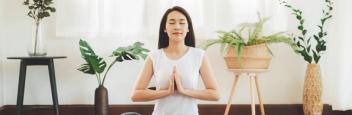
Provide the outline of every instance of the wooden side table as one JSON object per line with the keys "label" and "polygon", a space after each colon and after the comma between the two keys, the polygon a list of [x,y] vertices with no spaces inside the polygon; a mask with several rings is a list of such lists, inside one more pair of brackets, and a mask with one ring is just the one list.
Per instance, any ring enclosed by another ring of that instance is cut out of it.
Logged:
{"label": "wooden side table", "polygon": [[25,56],[23,57],[7,57],[7,59],[17,59],[21,60],[20,67],[19,80],[18,87],[17,100],[16,109],[16,113],[17,115],[21,115],[21,111],[23,110],[23,100],[25,87],[25,83],[27,66],[40,65],[47,65],[48,67],[50,80],[52,96],[53,105],[53,109],[55,113],[55,115],[59,115],[59,108],[56,84],[55,76],[54,63],[54,59],[65,58],[67,57],[65,56]]}
{"label": "wooden side table", "polygon": [[258,98],[259,98],[261,113],[261,115],[265,115],[264,106],[262,102],[258,77],[258,74],[261,73],[269,71],[269,69],[229,69],[229,71],[233,72],[233,73],[235,76],[234,82],[232,87],[231,90],[231,91],[226,108],[224,115],[228,115],[232,100],[232,99],[235,94],[235,88],[237,83],[239,79],[241,74],[248,74],[246,75],[250,77],[250,86],[251,104],[251,109],[252,115],[256,115],[255,112],[255,99],[254,95],[253,86],[254,81],[255,81],[257,92]]}

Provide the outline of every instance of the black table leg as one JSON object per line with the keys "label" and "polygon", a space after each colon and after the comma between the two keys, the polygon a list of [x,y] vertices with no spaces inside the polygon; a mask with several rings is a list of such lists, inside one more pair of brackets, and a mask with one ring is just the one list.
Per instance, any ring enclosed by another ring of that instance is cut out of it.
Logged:
{"label": "black table leg", "polygon": [[54,64],[53,59],[51,59],[48,66],[50,79],[51,89],[52,94],[53,106],[55,113],[55,115],[59,115],[58,97],[57,94],[58,96],[57,92],[56,83],[55,77]]}
{"label": "black table leg", "polygon": [[27,69],[26,65],[27,66],[25,61],[22,60],[20,66],[19,82],[18,87],[17,99],[16,112],[17,115],[21,115],[21,112],[23,108],[23,103],[24,93],[25,87],[26,71],[26,67]]}

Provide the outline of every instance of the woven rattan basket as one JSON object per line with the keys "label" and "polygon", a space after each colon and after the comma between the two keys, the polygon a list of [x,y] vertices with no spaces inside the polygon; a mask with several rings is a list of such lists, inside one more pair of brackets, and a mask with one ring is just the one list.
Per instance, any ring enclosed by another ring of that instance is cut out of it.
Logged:
{"label": "woven rattan basket", "polygon": [[237,56],[237,52],[233,47],[229,47],[227,55],[224,58],[226,62],[228,69],[268,69],[270,64],[271,59],[272,57],[266,44],[258,44],[260,45],[244,46],[240,55],[240,59],[239,60]]}

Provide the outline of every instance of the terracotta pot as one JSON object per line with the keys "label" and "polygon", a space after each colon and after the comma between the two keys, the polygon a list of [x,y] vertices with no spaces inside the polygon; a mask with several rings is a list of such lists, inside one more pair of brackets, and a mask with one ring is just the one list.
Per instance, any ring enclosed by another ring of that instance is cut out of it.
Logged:
{"label": "terracotta pot", "polygon": [[237,51],[235,48],[231,47],[229,47],[228,51],[225,57],[224,58],[226,62],[228,69],[268,69],[270,64],[271,59],[272,57],[268,48],[266,45],[267,44],[260,44],[258,45],[248,46],[244,46],[242,49],[240,56],[240,59],[238,59]]}
{"label": "terracotta pot", "polygon": [[322,100],[321,102],[322,91],[321,74],[320,69],[320,65],[316,64],[308,64],[307,67],[305,79],[304,84],[303,102],[303,106],[304,114],[307,115],[322,115],[323,107]]}
{"label": "terracotta pot", "polygon": [[109,106],[108,101],[108,91],[104,86],[100,85],[97,89],[96,87],[95,94],[95,115],[108,115]]}

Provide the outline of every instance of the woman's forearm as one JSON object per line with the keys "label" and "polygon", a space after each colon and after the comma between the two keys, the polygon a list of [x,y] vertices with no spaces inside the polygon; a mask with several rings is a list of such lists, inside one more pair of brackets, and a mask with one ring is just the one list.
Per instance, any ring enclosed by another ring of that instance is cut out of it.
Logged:
{"label": "woman's forearm", "polygon": [[191,97],[203,100],[216,101],[220,100],[219,99],[219,95],[217,91],[212,89],[198,90],[184,89],[183,94]]}
{"label": "woman's forearm", "polygon": [[150,90],[135,90],[131,98],[133,100],[131,101],[138,102],[145,101],[149,101],[165,97],[171,94],[169,92],[168,90],[156,90],[158,91]]}

